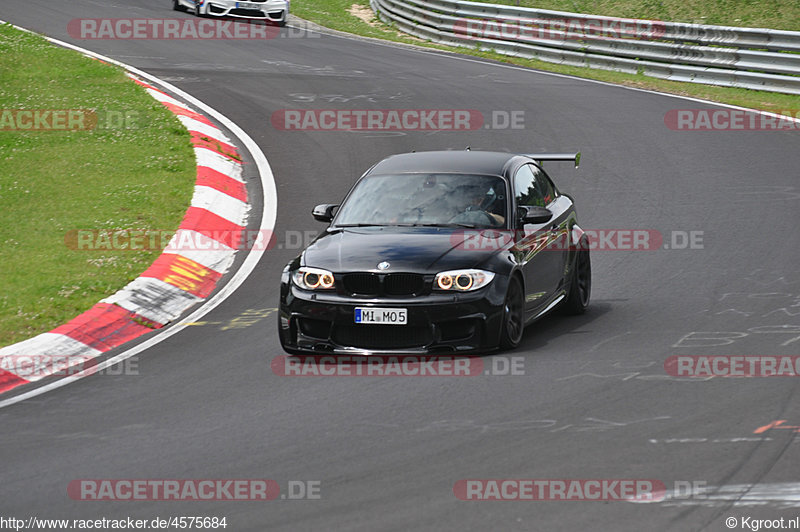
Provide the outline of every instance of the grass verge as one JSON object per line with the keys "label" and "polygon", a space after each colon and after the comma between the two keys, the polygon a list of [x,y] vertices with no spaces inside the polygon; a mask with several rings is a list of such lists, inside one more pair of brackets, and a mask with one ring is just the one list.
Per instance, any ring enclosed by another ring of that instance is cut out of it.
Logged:
{"label": "grass verge", "polygon": [[[2,24],[0,28],[0,224],[0,347],[47,331],[71,319],[134,279],[160,254],[160,250],[137,251],[121,250],[76,250],[67,245],[69,231],[123,229],[176,230],[192,197],[196,170],[189,135],[173,114],[125,76],[123,70],[53,45],[38,36]],[[88,110],[93,111],[84,122],[85,130],[41,130],[42,126],[59,127],[51,110]],[[39,111],[40,123],[25,119],[19,110]],[[32,124],[34,129],[13,129]]]}
{"label": "grass verge", "polygon": [[[474,56],[546,71],[697,98],[746,107],[776,112],[795,110],[800,106],[800,96],[753,90],[722,87],[657,79],[639,74],[635,75],[596,69],[560,65],[537,60],[516,58],[488,51],[479,51],[473,48],[442,46],[405,34],[383,23],[371,12],[368,0],[323,0],[292,0],[292,11],[294,15],[332,29],[357,35],[422,46]],[[537,7],[556,6],[557,0],[553,0],[542,6],[537,0]],[[648,18],[643,14],[629,14],[624,15],[631,18]],[[737,12],[733,11],[728,16],[738,19]],[[597,14],[600,9],[592,8]]]}

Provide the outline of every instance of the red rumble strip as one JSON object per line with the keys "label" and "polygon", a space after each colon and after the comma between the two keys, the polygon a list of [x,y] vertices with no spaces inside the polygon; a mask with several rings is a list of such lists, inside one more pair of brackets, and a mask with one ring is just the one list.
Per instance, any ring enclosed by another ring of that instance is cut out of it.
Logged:
{"label": "red rumble strip", "polygon": [[46,377],[62,376],[65,369],[84,367],[103,353],[163,326],[212,293],[220,279],[230,266],[241,241],[248,209],[246,188],[242,176],[242,165],[237,151],[228,137],[207,118],[160,90],[129,74],[133,81],[145,88],[148,93],[171,110],[191,134],[197,161],[197,178],[192,202],[175,238],[184,233],[199,233],[219,241],[219,246],[164,253],[139,277],[125,287],[67,323],[33,338],[0,349],[0,394]]}

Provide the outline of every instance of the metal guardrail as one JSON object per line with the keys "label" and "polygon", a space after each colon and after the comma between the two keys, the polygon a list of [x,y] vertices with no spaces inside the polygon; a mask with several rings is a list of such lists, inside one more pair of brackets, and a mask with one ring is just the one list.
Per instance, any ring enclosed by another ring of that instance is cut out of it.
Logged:
{"label": "metal guardrail", "polygon": [[554,63],[642,74],[664,79],[796,94],[800,94],[800,32],[753,28],[742,28],[616,18],[455,0],[370,0],[372,8],[381,20],[409,34],[439,43],[490,50],[503,54],[541,60]]}

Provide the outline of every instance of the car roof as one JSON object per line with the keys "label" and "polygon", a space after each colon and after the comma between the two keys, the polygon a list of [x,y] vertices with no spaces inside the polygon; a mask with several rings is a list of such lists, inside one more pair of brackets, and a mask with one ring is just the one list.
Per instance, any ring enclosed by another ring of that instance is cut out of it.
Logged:
{"label": "car roof", "polygon": [[431,151],[407,153],[390,156],[377,163],[368,173],[373,174],[426,173],[452,173],[505,175],[504,171],[508,162],[519,155],[514,153],[483,151],[453,150],[445,151]]}

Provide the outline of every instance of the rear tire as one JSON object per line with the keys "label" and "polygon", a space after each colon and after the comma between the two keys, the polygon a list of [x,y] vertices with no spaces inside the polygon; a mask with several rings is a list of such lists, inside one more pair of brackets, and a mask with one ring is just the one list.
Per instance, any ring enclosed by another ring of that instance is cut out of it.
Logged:
{"label": "rear tire", "polygon": [[186,11],[186,7],[181,4],[180,4],[179,0],[173,0],[173,10],[181,12],[185,12]]}
{"label": "rear tire", "polygon": [[521,341],[524,331],[524,296],[521,284],[517,277],[515,275],[510,279],[504,304],[503,320],[500,341],[500,347],[505,350],[517,347]]}
{"label": "rear tire", "polygon": [[[588,243],[584,244],[588,245],[580,245],[577,252],[573,268],[567,296],[563,309],[566,314],[575,315],[584,314],[588,307],[591,294],[591,264]],[[585,243],[582,239],[581,244]]]}

